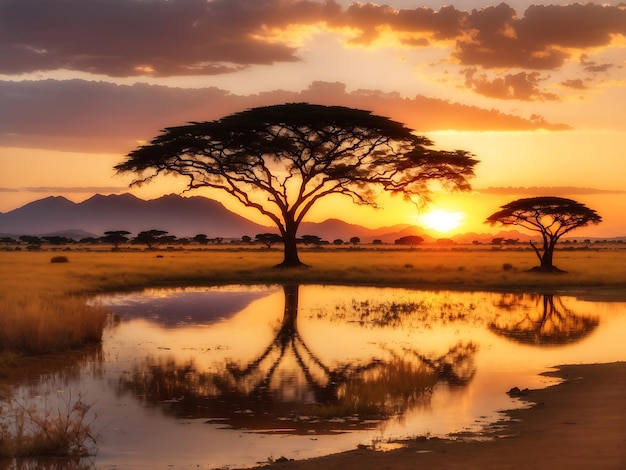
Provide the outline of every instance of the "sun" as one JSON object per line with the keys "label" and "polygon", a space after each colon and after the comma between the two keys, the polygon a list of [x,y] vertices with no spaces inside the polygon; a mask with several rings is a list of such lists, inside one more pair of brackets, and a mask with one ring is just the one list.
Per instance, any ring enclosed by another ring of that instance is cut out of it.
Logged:
{"label": "sun", "polygon": [[417,217],[418,222],[425,228],[433,229],[439,232],[448,232],[457,228],[463,224],[463,220],[465,216],[464,212],[449,212],[441,210],[434,210]]}

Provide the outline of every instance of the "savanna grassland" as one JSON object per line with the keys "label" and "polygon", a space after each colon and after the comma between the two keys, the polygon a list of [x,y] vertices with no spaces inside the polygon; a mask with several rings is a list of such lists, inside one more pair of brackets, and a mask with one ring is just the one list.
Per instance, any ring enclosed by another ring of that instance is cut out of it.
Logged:
{"label": "savanna grassland", "polygon": [[409,249],[377,246],[302,248],[300,258],[308,267],[293,269],[274,268],[282,259],[281,248],[263,249],[256,246],[219,246],[203,249],[175,249],[150,251],[94,249],[75,247],[59,256],[60,251],[0,251],[0,467],[3,459],[51,455],[75,458],[93,454],[87,444],[96,440],[88,411],[92,405],[80,397],[67,403],[59,410],[42,414],[11,399],[9,384],[19,380],[24,370],[37,374],[36,364],[51,353],[56,362],[62,361],[74,354],[91,354],[87,345],[100,341],[110,315],[104,308],[87,304],[91,295],[109,292],[138,290],[149,287],[200,286],[232,284],[278,284],[285,283],[390,286],[435,290],[523,291],[545,293],[563,293],[597,299],[626,301],[626,248],[619,244],[609,244],[595,248],[557,251],[554,263],[566,273],[546,274],[526,272],[537,264],[533,251],[517,247],[513,249],[469,246],[452,248],[424,247]]}
{"label": "savanna grassland", "polygon": [[410,288],[550,292],[566,291],[580,295],[626,300],[626,250],[619,243],[586,250],[557,251],[554,263],[567,272],[559,274],[542,274],[525,272],[536,265],[536,257],[529,249],[491,249],[487,247],[474,247],[399,249],[370,247],[301,249],[301,259],[309,267],[294,269],[277,269],[272,267],[282,260],[282,251],[278,248],[267,250],[256,246],[237,248],[225,246],[205,249],[146,251],[96,251],[76,249],[63,253],[68,262],[50,263],[57,252],[0,251],[0,349],[30,353],[54,352],[98,341],[106,320],[106,310],[86,305],[88,295],[106,292],[136,290],[146,287],[260,283],[264,284],[285,283],[401,286]]}

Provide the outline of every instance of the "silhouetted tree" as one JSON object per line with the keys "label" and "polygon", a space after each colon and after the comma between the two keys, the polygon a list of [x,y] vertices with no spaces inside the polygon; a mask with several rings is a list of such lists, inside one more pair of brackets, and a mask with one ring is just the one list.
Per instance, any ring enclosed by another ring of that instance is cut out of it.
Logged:
{"label": "silhouetted tree", "polygon": [[153,249],[157,246],[167,241],[169,241],[170,237],[166,237],[167,231],[157,230],[149,230],[140,232],[132,241],[133,243],[138,244],[146,244],[149,249]]}
{"label": "silhouetted tree", "polygon": [[209,243],[209,240],[207,235],[203,234],[197,234],[191,239],[198,243],[202,245],[205,245]]}
{"label": "silhouetted tree", "polygon": [[410,236],[405,236],[395,240],[393,244],[400,245],[407,245],[412,247],[419,244],[423,243],[424,241],[423,237],[415,235],[408,235]]}
{"label": "silhouetted tree", "polygon": [[113,245],[115,250],[119,249],[119,245],[128,241],[130,239],[126,236],[131,234],[130,232],[122,230],[118,231],[108,231],[104,232],[104,236],[100,238],[103,242],[108,243]]}
{"label": "silhouetted tree", "polygon": [[344,241],[341,239],[335,239],[334,241],[333,239],[333,244],[338,246],[343,245]]}
{"label": "silhouetted tree", "polygon": [[73,242],[73,240],[67,237],[61,236],[43,236],[41,238],[51,245],[64,245]]}
{"label": "silhouetted tree", "polygon": [[249,236],[245,235],[241,237],[242,242],[248,244],[252,242],[252,238]]}
{"label": "silhouetted tree", "polygon": [[359,244],[361,240],[360,239],[359,237],[351,237],[349,241],[350,241],[351,244],[355,246]]}
{"label": "silhouetted tree", "polygon": [[255,240],[266,245],[266,246],[269,250],[273,244],[278,243],[282,241],[282,237],[280,235],[272,233],[264,233],[262,234],[257,234],[255,238]]}
{"label": "silhouetted tree", "polygon": [[323,241],[321,237],[314,235],[310,235],[306,234],[308,235],[303,235],[300,240],[306,245],[314,245],[318,246],[322,244]]}
{"label": "silhouetted tree", "polygon": [[41,238],[33,236],[34,235],[21,235],[20,240],[32,246],[37,246],[41,245]]}
{"label": "silhouetted tree", "polygon": [[189,178],[188,189],[210,187],[225,191],[244,205],[255,209],[268,218],[278,227],[284,243],[284,258],[278,267],[296,267],[302,265],[297,252],[297,233],[299,225],[312,207],[321,199],[334,194],[345,195],[358,204],[377,206],[376,189],[402,194],[417,203],[427,199],[433,181],[448,189],[468,190],[476,161],[465,151],[441,151],[431,149],[432,142],[399,123],[366,111],[343,107],[293,103],[251,109],[210,122],[198,122],[166,129],[149,144],[132,151],[126,160],[115,167],[118,172],[132,172],[139,175],[132,185],[143,184],[161,174],[178,174]]}
{"label": "silhouetted tree", "polygon": [[557,272],[561,271],[553,265],[553,255],[556,244],[562,236],[579,227],[600,223],[602,219],[595,211],[576,201],[567,198],[544,196],[538,197],[518,199],[502,206],[501,210],[488,217],[486,221],[492,225],[499,223],[504,226],[511,225],[516,225],[541,234],[543,242],[543,246],[541,250],[531,240],[530,243],[540,262],[540,266],[532,269],[544,272]]}

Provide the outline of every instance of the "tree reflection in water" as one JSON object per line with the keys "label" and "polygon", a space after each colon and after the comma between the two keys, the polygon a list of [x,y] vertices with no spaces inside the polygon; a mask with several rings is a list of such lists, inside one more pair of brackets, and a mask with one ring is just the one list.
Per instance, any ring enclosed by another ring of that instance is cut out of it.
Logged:
{"label": "tree reflection in water", "polygon": [[193,362],[179,363],[172,359],[167,360],[147,358],[136,367],[132,374],[120,376],[118,393],[131,392],[144,401],[147,406],[161,406],[167,412],[178,416],[223,420],[231,426],[273,432],[308,433],[325,433],[373,427],[376,421],[402,415],[410,409],[428,405],[434,388],[441,385],[465,386],[475,374],[474,355],[477,349],[473,343],[460,343],[453,346],[444,355],[425,355],[413,349],[404,349],[400,351],[382,350],[380,356],[358,363],[325,364],[307,345],[300,334],[297,323],[299,285],[283,286],[285,299],[282,322],[272,341],[255,359],[243,364],[232,360],[216,366],[216,371],[204,372],[198,370]]}
{"label": "tree reflection in water", "polygon": [[595,316],[581,316],[565,306],[561,297],[552,295],[524,294],[502,294],[497,306],[502,313],[498,314],[488,325],[490,330],[511,340],[522,343],[544,346],[564,345],[581,340],[592,332],[599,324],[599,318]]}

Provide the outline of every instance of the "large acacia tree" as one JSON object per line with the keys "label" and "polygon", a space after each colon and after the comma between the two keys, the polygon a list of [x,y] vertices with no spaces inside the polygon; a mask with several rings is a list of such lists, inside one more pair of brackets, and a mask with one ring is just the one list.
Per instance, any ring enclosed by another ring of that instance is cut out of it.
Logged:
{"label": "large acacia tree", "polygon": [[594,210],[574,200],[560,197],[544,196],[542,197],[524,198],[513,201],[501,206],[501,210],[488,217],[486,221],[493,225],[498,223],[504,226],[516,225],[541,234],[543,245],[540,250],[531,240],[531,245],[541,264],[533,270],[548,272],[559,272],[560,270],[553,265],[553,257],[556,244],[561,237],[577,228],[592,224],[599,224],[602,219]]}
{"label": "large acacia tree", "polygon": [[280,267],[300,266],[296,243],[298,226],[312,207],[321,199],[334,194],[346,195],[356,203],[377,207],[377,193],[381,190],[397,193],[416,200],[427,200],[433,181],[448,189],[467,190],[477,161],[465,150],[445,151],[431,149],[432,142],[399,123],[367,111],[343,107],[296,103],[254,108],[210,122],[195,122],[165,129],[150,143],[131,152],[126,160],[115,167],[120,172],[135,172],[138,176],[133,185],[144,183],[163,173],[178,174],[188,178],[188,189],[207,187],[225,191],[246,206],[256,209],[276,224],[284,243],[284,259]]}

